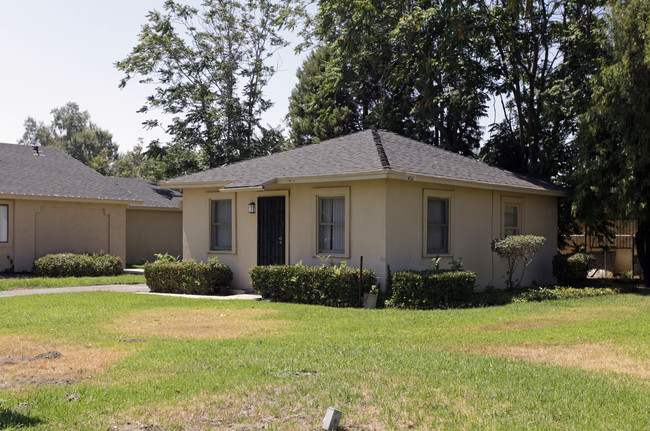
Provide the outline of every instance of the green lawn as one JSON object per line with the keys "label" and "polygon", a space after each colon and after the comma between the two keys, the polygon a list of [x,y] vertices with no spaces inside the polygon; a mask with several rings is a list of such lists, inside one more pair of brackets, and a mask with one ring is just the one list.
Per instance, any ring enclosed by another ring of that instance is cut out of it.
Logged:
{"label": "green lawn", "polygon": [[136,274],[123,274],[116,276],[92,277],[63,277],[59,278],[41,277],[21,277],[0,279],[0,291],[29,288],[40,288],[60,287],[83,286],[104,285],[113,284],[132,284],[145,283],[145,279],[144,275]]}
{"label": "green lawn", "polygon": [[[165,429],[318,429],[328,405],[343,410],[342,429],[463,429],[634,430],[647,429],[650,419],[650,296],[630,294],[474,309],[423,311],[345,309],[246,301],[224,301],[98,292],[9,298],[0,301],[0,357],[30,355],[57,349],[63,357],[0,366],[0,427],[27,429],[105,429],[130,423],[152,425]],[[34,382],[59,384],[32,386]]]}

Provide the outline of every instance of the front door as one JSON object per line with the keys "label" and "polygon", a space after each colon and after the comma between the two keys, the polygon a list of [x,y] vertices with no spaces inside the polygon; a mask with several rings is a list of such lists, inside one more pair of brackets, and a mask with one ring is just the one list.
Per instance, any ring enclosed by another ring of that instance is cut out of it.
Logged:
{"label": "front door", "polygon": [[273,197],[258,197],[258,244],[257,265],[278,265],[285,264],[285,196],[277,196]]}

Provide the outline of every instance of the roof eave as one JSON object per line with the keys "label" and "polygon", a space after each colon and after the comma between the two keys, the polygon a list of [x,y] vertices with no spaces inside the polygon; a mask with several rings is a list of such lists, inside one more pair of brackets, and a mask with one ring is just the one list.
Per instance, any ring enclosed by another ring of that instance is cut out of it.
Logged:
{"label": "roof eave", "polygon": [[451,185],[456,186],[512,192],[535,194],[562,197],[570,195],[568,191],[548,190],[550,189],[522,187],[503,184],[454,179],[443,177],[434,176],[426,174],[391,170],[387,178],[395,179]]}
{"label": "roof eave", "polygon": [[351,181],[382,179],[388,178],[409,181],[416,181],[428,183],[434,183],[474,188],[504,191],[563,197],[569,195],[569,191],[552,190],[539,187],[525,187],[494,183],[455,179],[413,172],[399,171],[392,169],[382,169],[382,170],[354,173],[349,173],[277,178],[270,180],[258,185],[247,185],[226,187],[237,180],[223,181],[213,181],[186,183],[161,182],[161,186],[169,187],[194,188],[206,188],[217,187],[224,191],[263,190],[273,185]]}
{"label": "roof eave", "polygon": [[172,189],[199,188],[223,187],[236,181],[236,179],[231,180],[219,181],[196,181],[190,182],[169,180],[161,181],[157,184],[161,187]]}
{"label": "roof eave", "polygon": [[69,196],[36,195],[18,194],[0,193],[0,199],[4,199],[8,200],[12,199],[35,200],[52,200],[68,202],[103,203],[115,204],[132,205],[138,205],[143,202],[140,200],[126,200],[116,199],[94,198],[89,198]]}

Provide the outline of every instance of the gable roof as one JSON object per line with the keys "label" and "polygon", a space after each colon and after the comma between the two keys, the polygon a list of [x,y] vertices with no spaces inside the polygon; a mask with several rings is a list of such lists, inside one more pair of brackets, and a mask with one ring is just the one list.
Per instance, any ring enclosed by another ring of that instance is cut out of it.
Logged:
{"label": "gable roof", "polygon": [[0,144],[0,195],[7,195],[56,198],[105,200],[122,201],[126,203],[137,203],[138,200],[127,191],[122,189],[109,179],[60,150],[53,147],[38,147],[38,153],[30,146],[10,144]]}
{"label": "gable roof", "polygon": [[133,207],[162,208],[179,209],[181,204],[182,193],[180,191],[163,188],[159,186],[157,181],[153,180],[133,178],[126,178],[116,177],[110,179],[119,187],[131,193],[138,200],[143,202],[141,204],[129,205]]}
{"label": "gable roof", "polygon": [[487,165],[483,162],[454,153],[383,130],[367,130],[294,149],[232,164],[161,182],[162,186],[177,187],[193,187],[218,186],[224,189],[261,188],[278,183],[307,181],[322,177],[330,177],[331,182],[339,177],[354,176],[360,178],[393,178],[435,182],[485,188],[520,189],[528,192],[558,195],[565,195],[567,190],[562,187]]}

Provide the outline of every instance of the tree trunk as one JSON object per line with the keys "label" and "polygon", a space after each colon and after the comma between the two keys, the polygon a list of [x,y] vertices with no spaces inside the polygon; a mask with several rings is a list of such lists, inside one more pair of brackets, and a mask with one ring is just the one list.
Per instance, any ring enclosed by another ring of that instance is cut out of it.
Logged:
{"label": "tree trunk", "polygon": [[644,222],[638,222],[638,230],[636,234],[636,243],[638,259],[643,273],[643,279],[647,282],[650,276],[650,222],[646,221]]}

